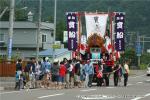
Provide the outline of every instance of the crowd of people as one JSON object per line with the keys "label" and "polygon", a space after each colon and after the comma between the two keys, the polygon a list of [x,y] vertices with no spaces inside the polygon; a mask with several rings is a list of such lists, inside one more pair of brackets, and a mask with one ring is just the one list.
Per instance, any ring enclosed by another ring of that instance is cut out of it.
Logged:
{"label": "crowd of people", "polygon": [[16,65],[16,84],[15,89],[34,88],[40,87],[49,88],[61,89],[64,88],[73,88],[78,87],[76,88],[85,87],[92,87],[92,83],[95,82],[97,83],[97,86],[109,86],[109,78],[111,74],[115,74],[113,75],[114,79],[114,86],[118,86],[118,82],[120,81],[122,76],[124,76],[124,86],[128,86],[127,85],[129,70],[128,61],[124,61],[126,62],[123,64],[119,64],[121,63],[117,62],[112,66],[107,66],[106,62],[105,64],[105,59],[102,59],[97,62],[97,64],[94,64],[91,60],[81,61],[77,59],[73,59],[69,60],[65,58],[64,57],[63,61],[54,60],[53,63],[50,62],[48,57],[44,57],[42,61],[38,61],[38,63],[34,58],[27,62],[28,63],[24,66],[22,66],[22,61],[23,60],[19,59]]}

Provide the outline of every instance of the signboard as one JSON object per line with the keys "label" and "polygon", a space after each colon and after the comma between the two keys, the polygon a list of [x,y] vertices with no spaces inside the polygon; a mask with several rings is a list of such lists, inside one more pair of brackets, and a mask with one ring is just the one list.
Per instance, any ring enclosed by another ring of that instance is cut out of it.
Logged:
{"label": "signboard", "polygon": [[116,22],[115,27],[115,34],[116,32],[115,39],[115,47],[116,51],[124,51],[125,50],[125,46],[124,37],[125,36],[124,33],[124,22],[125,14],[123,13],[118,12],[120,13],[116,13],[115,18],[115,24]]}
{"label": "signboard", "polygon": [[53,44],[52,47],[54,49],[60,49],[61,47],[61,45],[55,44]]}
{"label": "signboard", "polygon": [[55,41],[55,42],[52,46],[53,49],[60,49],[61,47],[61,42],[59,41]]}
{"label": "signboard", "polygon": [[142,48],[139,41],[138,43],[137,41],[136,46],[136,52],[137,56],[141,56]]}
{"label": "signboard", "polygon": [[11,59],[12,51],[12,38],[9,38],[8,43],[8,59],[10,60]]}
{"label": "signboard", "polygon": [[101,58],[100,53],[92,53],[92,59],[100,59]]}
{"label": "signboard", "polygon": [[67,25],[68,39],[68,50],[71,50],[76,51],[77,47],[77,17],[76,13],[72,12],[68,12],[67,15]]}

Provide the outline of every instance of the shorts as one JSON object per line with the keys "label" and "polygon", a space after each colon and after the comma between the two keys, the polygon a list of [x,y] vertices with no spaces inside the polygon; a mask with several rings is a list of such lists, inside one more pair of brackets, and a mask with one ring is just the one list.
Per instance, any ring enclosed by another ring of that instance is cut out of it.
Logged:
{"label": "shorts", "polygon": [[59,75],[52,75],[52,82],[59,82]]}
{"label": "shorts", "polygon": [[66,75],[66,82],[69,83],[70,81],[70,74],[68,72]]}
{"label": "shorts", "polygon": [[73,76],[75,76],[74,79],[75,77],[75,82],[79,82],[80,80],[80,76],[76,75]]}
{"label": "shorts", "polygon": [[65,83],[64,82],[64,78],[66,77],[62,76],[59,76],[59,82]]}
{"label": "shorts", "polygon": [[81,81],[85,81],[85,77],[87,76],[84,75],[80,75],[80,79]]}

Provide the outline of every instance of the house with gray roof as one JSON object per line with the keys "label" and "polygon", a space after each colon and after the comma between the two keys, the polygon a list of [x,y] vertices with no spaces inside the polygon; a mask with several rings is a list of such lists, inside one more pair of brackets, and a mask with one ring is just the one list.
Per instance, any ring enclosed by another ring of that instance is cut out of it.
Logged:
{"label": "house with gray roof", "polygon": [[[12,45],[12,56],[18,56],[23,58],[27,58],[31,57],[35,52],[36,54],[37,39],[38,23],[36,23],[28,21],[15,21],[14,24],[13,42]],[[39,39],[39,47],[40,51],[50,48],[52,44],[53,39],[53,35],[54,25],[55,24],[51,23],[42,22],[41,25],[41,30]],[[0,56],[4,56],[7,55],[7,44],[8,38],[9,26],[9,22],[7,21],[0,21]]]}

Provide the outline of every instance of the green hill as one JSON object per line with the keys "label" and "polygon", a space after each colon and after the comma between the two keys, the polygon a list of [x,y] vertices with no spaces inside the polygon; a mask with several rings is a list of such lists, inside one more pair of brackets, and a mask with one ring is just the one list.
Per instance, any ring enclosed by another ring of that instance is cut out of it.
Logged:
{"label": "green hill", "polygon": [[[149,14],[150,8],[150,0],[57,0],[57,23],[60,23],[65,25],[66,18],[65,15],[66,12],[82,11],[83,13],[84,11],[91,12],[95,12],[96,10],[99,12],[107,12],[108,10],[111,12],[115,12],[113,11],[120,12],[125,12],[126,14],[125,26],[126,28],[126,33],[129,32],[139,32],[140,34],[141,35],[150,36],[150,23],[149,25],[150,19],[150,12]],[[54,0],[43,0],[42,15],[42,20],[44,21],[48,21],[53,22],[54,6]],[[38,0],[16,0],[17,2],[21,1],[20,5],[18,6],[28,6],[28,11],[32,11],[33,12],[35,17],[35,21],[37,21],[38,9]],[[65,28],[64,26],[63,28]],[[150,48],[149,46],[148,48]],[[62,32],[61,33],[62,35]]]}
{"label": "green hill", "polygon": [[[65,21],[65,13],[68,12],[80,11],[95,12],[96,10],[99,12],[107,12],[108,10],[114,12],[112,11],[121,12],[125,12],[126,14],[126,31],[133,31],[138,32],[138,30],[140,34],[145,34],[149,36],[150,36],[150,29],[149,31],[150,23],[149,25],[150,19],[150,12],[149,14],[150,8],[150,0],[57,0],[57,22],[61,21],[59,20]],[[46,21],[47,20],[51,20],[51,22],[53,18],[54,0],[43,0],[42,19],[42,20]],[[34,10],[35,15],[37,15],[38,5],[38,0],[26,0],[26,5],[29,6],[30,9]]]}

